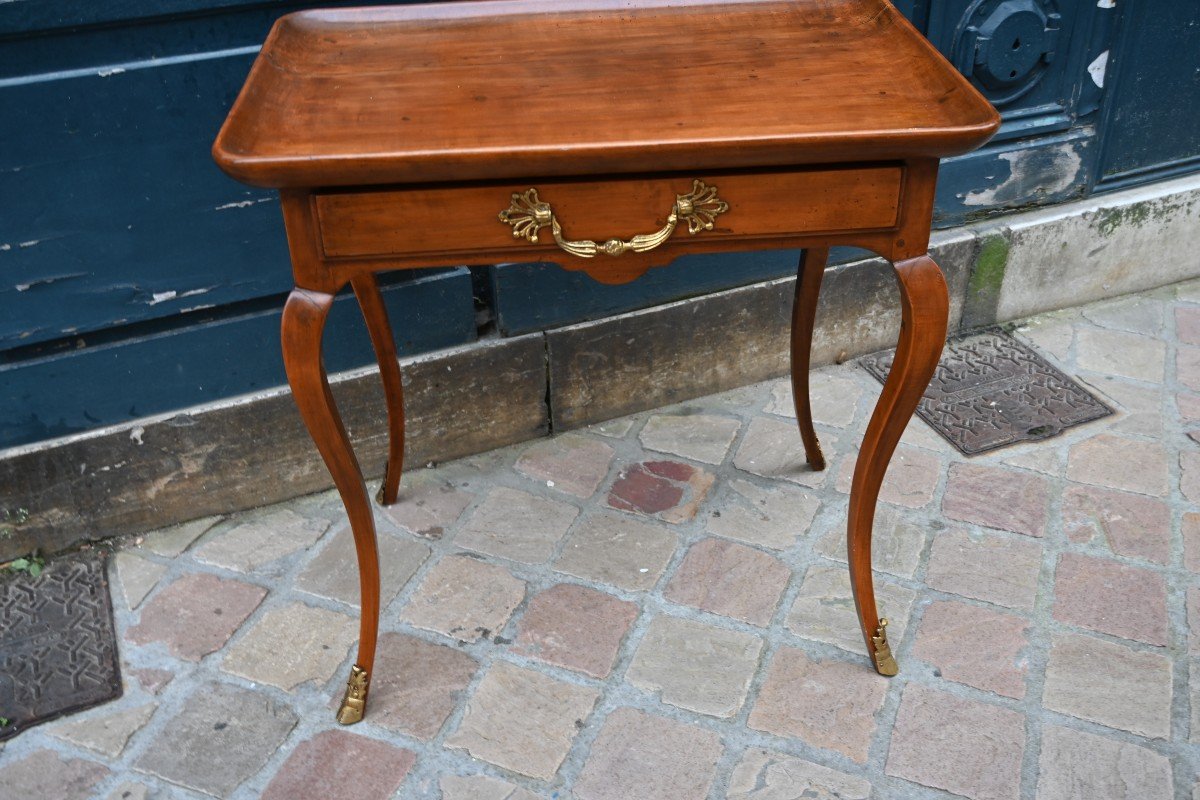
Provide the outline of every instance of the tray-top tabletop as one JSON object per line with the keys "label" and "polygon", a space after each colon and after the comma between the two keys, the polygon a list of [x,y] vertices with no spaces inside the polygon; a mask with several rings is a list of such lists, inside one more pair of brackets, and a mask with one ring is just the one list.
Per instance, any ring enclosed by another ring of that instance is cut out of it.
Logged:
{"label": "tray-top tabletop", "polygon": [[299,12],[277,21],[212,149],[219,166],[241,181],[273,187],[364,185],[753,167],[949,156],[968,151],[988,140],[1000,122],[997,113],[886,0],[474,0],[463,2]]}

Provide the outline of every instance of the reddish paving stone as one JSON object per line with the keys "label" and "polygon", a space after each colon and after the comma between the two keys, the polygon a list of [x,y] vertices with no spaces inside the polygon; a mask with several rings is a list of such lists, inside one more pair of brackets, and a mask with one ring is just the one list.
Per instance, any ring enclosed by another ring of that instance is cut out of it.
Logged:
{"label": "reddish paving stone", "polygon": [[893,732],[885,770],[887,774],[978,800],[1017,800],[1020,795],[1021,767],[1025,741],[1025,717],[1018,712],[986,703],[959,697],[915,684],[909,684],[905,689]]}
{"label": "reddish paving stone", "polygon": [[1200,513],[1190,512],[1183,516],[1181,525],[1184,549],[1184,565],[1191,572],[1200,573]]}
{"label": "reddish paving stone", "polygon": [[447,529],[455,523],[473,499],[473,495],[457,489],[447,481],[431,478],[419,472],[413,476],[406,475],[397,503],[384,508],[383,512],[400,527],[416,535],[431,539],[440,539]]}
{"label": "reddish paving stone", "polygon": [[664,591],[664,597],[674,602],[762,626],[769,623],[791,576],[791,570],[776,558],[748,546],[720,539],[708,538],[693,545]]}
{"label": "reddish paving stone", "polygon": [[1045,708],[1143,736],[1165,739],[1171,734],[1172,662],[1167,656],[1134,650],[1126,646],[1091,637],[1072,634],[1055,634],[1052,640],[1043,695],[1043,704]]}
{"label": "reddish paving stone", "polygon": [[143,609],[139,624],[126,631],[125,638],[136,644],[163,643],[175,657],[196,661],[221,648],[267,595],[266,589],[236,580],[219,578],[213,575],[199,573],[184,576],[158,592]]}
{"label": "reddish paving stone", "polygon": [[1176,372],[1178,382],[1184,386],[1196,391],[1200,391],[1200,348],[1182,346],[1177,349],[1176,358]]}
{"label": "reddish paving stone", "polygon": [[0,768],[0,796],[14,800],[44,798],[56,800],[87,800],[93,796],[92,789],[110,773],[109,769],[98,763],[82,759],[63,757],[47,748],[33,752],[18,761],[3,764]]}
{"label": "reddish paving stone", "polygon": [[416,756],[412,751],[374,739],[335,729],[323,731],[295,748],[268,785],[261,800],[386,800],[394,795],[415,762]]}
{"label": "reddish paving stone", "polygon": [[554,489],[582,498],[588,498],[593,494],[607,475],[614,452],[610,445],[592,438],[575,434],[566,434],[543,440],[527,448],[514,465],[517,471],[535,480],[544,481]]}
{"label": "reddish paving stone", "polygon": [[[894,452],[881,486],[879,497],[880,501],[910,508],[923,508],[931,502],[943,469],[941,462],[935,455],[913,447],[901,446]],[[842,461],[835,489],[843,493],[850,493],[856,458],[846,458]]]}
{"label": "reddish paving stone", "polygon": [[638,605],[590,588],[568,584],[558,584],[533,597],[519,625],[514,652],[603,679],[608,676],[616,659],[621,643],[638,614]]}
{"label": "reddish paving stone", "polygon": [[949,518],[1041,538],[1045,532],[1049,491],[1047,481],[1040,475],[997,467],[987,467],[955,462],[950,468],[949,477],[942,504],[943,511]]}
{"label": "reddish paving stone", "polygon": [[1181,492],[1187,500],[1194,504],[1200,504],[1200,453],[1186,451],[1180,453],[1179,461],[1181,470],[1180,485]]}
{"label": "reddish paving stone", "polygon": [[1144,569],[1129,566],[1110,560],[1073,553],[1063,553],[1056,571],[1054,616],[1057,620],[1104,633],[1157,645],[1166,645],[1169,641],[1165,580],[1161,575]]}
{"label": "reddish paving stone", "polygon": [[1176,401],[1183,423],[1189,423],[1200,422],[1200,395],[1182,394],[1176,394]]}
{"label": "reddish paving stone", "polygon": [[512,613],[524,598],[525,584],[502,567],[467,556],[454,555],[445,557],[426,573],[422,581],[401,612],[401,619],[423,629],[435,631],[465,642],[471,642],[492,636],[505,626]]}
{"label": "reddish paving stone", "polygon": [[935,600],[927,609],[921,622],[914,647],[914,655],[936,667],[943,678],[1020,700],[1025,696],[1025,678],[1028,671],[1028,660],[1024,652],[1028,645],[1027,633],[1030,622],[1017,616],[959,602]]}
{"label": "reddish paving stone", "polygon": [[591,749],[590,755],[574,787],[574,797],[578,800],[700,800],[707,797],[716,771],[716,765],[724,751],[718,734],[693,725],[666,719],[630,708],[618,708],[609,715]]}
{"label": "reddish paving stone", "polygon": [[1176,336],[1181,344],[1200,345],[1200,308],[1184,306],[1180,306],[1175,308],[1176,322]]}
{"label": "reddish paving stone", "polygon": [[174,677],[174,673],[168,670],[151,668],[139,669],[131,669],[127,667],[126,673],[131,674],[137,679],[142,688],[151,694],[158,695]]}
{"label": "reddish paving stone", "polygon": [[[426,741],[435,737],[461,700],[478,667],[478,662],[470,656],[452,647],[433,644],[412,636],[385,631],[379,636],[377,653],[370,686],[368,717],[373,724]],[[330,698],[329,708],[336,709],[341,703],[340,693]]]}
{"label": "reddish paving stone", "polygon": [[704,470],[681,462],[667,461],[648,461],[634,464],[622,472],[609,492],[607,502],[613,508],[653,516],[670,523],[682,523],[692,519],[713,485],[714,475]]}
{"label": "reddish paving stone", "polygon": [[1043,730],[1037,794],[1038,800],[1091,800],[1171,800],[1174,796],[1170,762],[1168,758],[1143,747],[1056,725],[1047,725]]}
{"label": "reddish paving stone", "polygon": [[876,729],[875,716],[881,707],[887,690],[887,679],[863,667],[862,663],[811,659],[801,650],[785,646],[780,648],[773,658],[748,722],[750,728],[785,737],[795,737],[812,746],[834,750],[859,763],[866,763],[870,743]]}
{"label": "reddish paving stone", "polygon": [[1108,434],[1101,434],[1071,446],[1068,455],[1067,477],[1072,481],[1155,496],[1164,496],[1168,489],[1168,465],[1165,451],[1159,442],[1149,442]]}
{"label": "reddish paving stone", "polygon": [[934,539],[926,575],[926,585],[939,590],[1020,610],[1033,611],[1036,600],[1042,556],[1041,546],[1035,542],[1019,540],[990,535],[971,536],[961,531],[948,531],[940,534]]}
{"label": "reddish paving stone", "polygon": [[1166,503],[1158,499],[1130,493],[1083,486],[1070,486],[1063,495],[1063,525],[1068,538],[1077,543],[1105,542],[1114,554],[1166,564],[1170,558],[1170,510]]}

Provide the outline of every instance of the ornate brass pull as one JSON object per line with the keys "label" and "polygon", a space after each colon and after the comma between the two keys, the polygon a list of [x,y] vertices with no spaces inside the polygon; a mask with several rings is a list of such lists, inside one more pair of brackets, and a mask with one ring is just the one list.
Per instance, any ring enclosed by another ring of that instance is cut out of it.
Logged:
{"label": "ornate brass pull", "polygon": [[562,250],[582,258],[591,258],[601,253],[616,257],[627,252],[645,252],[660,246],[669,239],[681,219],[687,222],[689,234],[694,235],[704,230],[712,230],[715,217],[728,211],[729,204],[717,197],[717,188],[694,179],[692,190],[686,194],[677,195],[665,225],[654,233],[637,235],[626,241],[614,238],[601,243],[589,240],[572,241],[563,238],[562,229],[549,204],[540,200],[536,188],[531,188],[523,193],[513,193],[510,207],[498,213],[499,220],[511,226],[514,238],[523,238],[532,243],[539,242],[538,231],[548,225],[556,242]]}

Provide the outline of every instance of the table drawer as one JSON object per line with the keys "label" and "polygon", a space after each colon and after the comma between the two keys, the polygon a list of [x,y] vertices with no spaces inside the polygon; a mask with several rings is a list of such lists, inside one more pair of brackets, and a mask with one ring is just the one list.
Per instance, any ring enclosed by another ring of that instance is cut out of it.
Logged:
{"label": "table drawer", "polygon": [[[529,222],[518,224],[528,207],[529,189],[536,189],[536,200],[549,206],[565,241],[579,245],[602,245],[612,239],[627,243],[639,234],[639,246],[649,250],[659,240],[674,245],[693,238],[685,215],[678,214],[673,230],[670,218],[681,196],[696,198],[694,218],[695,238],[768,238],[837,231],[888,229],[896,226],[903,173],[901,165],[584,181],[553,180],[491,185],[323,193],[316,196],[316,212],[324,255],[332,259],[432,253],[501,252],[512,261],[535,260],[538,253],[559,248],[545,215],[535,243],[529,239]],[[498,216],[512,205],[508,224]],[[677,207],[693,212],[690,200]]]}

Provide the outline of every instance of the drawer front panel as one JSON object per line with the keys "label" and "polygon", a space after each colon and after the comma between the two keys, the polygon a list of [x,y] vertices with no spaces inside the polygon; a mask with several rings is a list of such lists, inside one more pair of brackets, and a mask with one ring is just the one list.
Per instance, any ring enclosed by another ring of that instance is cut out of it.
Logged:
{"label": "drawer front panel", "polygon": [[878,167],[624,179],[588,182],[544,181],[524,184],[325,193],[315,198],[323,251],[330,259],[430,253],[511,252],[511,261],[536,260],[538,254],[557,249],[549,227],[541,228],[537,244],[513,236],[513,228],[499,219],[498,213],[508,208],[514,194],[536,188],[540,201],[549,204],[566,240],[625,239],[662,230],[678,196],[691,192],[693,176],[714,188],[729,209],[715,218],[712,229],[690,235],[686,223],[679,224],[668,243],[675,246],[689,239],[762,238],[825,232],[887,229],[896,226],[903,172],[901,165]]}

